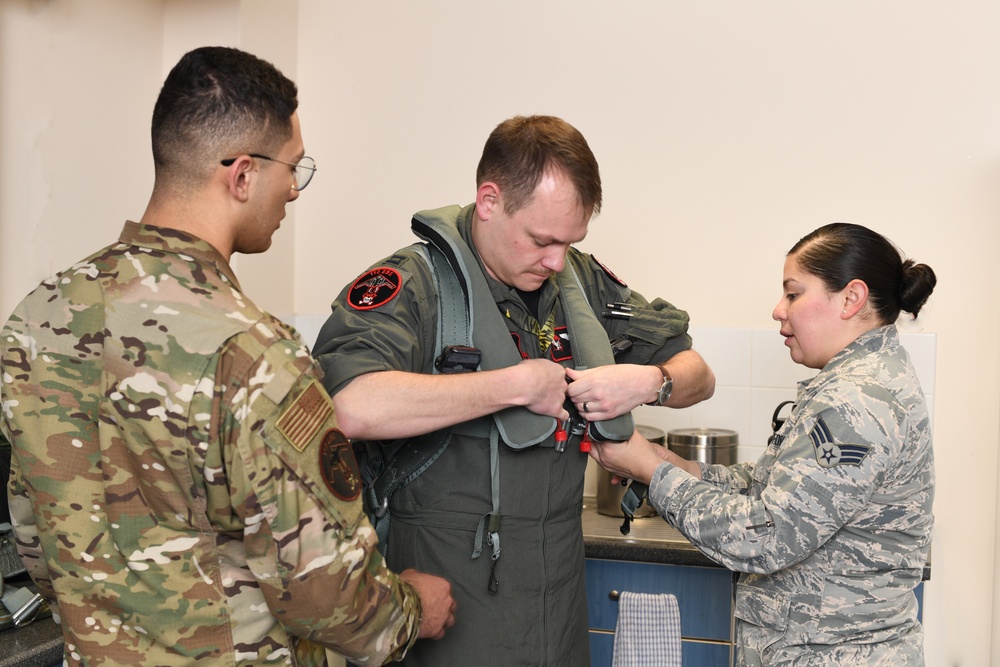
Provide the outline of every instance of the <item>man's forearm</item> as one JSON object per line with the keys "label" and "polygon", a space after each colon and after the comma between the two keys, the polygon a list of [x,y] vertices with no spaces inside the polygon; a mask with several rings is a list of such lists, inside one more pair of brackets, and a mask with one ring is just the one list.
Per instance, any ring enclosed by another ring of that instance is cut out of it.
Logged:
{"label": "man's forearm", "polygon": [[701,356],[695,350],[686,350],[678,353],[662,364],[669,372],[673,381],[673,390],[665,405],[676,408],[688,407],[709,398],[714,394],[715,384],[715,375]]}
{"label": "man's forearm", "polygon": [[[529,371],[520,365],[499,370],[446,375],[434,375],[395,371],[373,372],[357,377],[333,397],[340,427],[350,439],[395,439],[419,435],[491,414],[511,406],[531,406]],[[545,413],[549,411],[535,407],[536,412]],[[561,406],[562,398],[556,404]]]}

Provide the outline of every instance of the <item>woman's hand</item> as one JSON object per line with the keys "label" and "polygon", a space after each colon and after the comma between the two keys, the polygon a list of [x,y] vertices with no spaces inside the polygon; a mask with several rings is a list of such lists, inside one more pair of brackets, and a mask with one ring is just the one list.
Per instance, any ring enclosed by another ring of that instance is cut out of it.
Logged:
{"label": "woman's hand", "polygon": [[697,462],[683,459],[663,446],[652,443],[640,434],[637,429],[627,442],[594,442],[589,455],[603,468],[620,478],[637,480],[648,485],[657,468],[664,462],[668,462],[684,470],[697,478],[701,479],[701,469]]}

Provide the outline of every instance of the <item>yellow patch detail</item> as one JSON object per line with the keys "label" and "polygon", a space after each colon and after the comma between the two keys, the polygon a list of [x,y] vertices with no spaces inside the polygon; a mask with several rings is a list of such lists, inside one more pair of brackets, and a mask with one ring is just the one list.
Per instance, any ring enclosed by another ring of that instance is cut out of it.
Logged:
{"label": "yellow patch detail", "polygon": [[316,380],[311,380],[309,385],[283,413],[277,423],[278,430],[283,434],[296,450],[302,452],[315,437],[320,429],[333,413],[333,406],[326,392]]}

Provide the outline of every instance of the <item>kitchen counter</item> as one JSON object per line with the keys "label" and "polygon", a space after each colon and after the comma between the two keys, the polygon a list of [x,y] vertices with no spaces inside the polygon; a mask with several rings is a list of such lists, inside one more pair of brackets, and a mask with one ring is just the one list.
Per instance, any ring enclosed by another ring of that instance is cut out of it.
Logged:
{"label": "kitchen counter", "polygon": [[[624,519],[598,514],[596,499],[585,495],[582,519],[586,558],[592,558],[665,564],[722,567],[694,547],[684,536],[658,516],[638,518],[632,521],[629,536],[623,536],[619,531]],[[931,564],[929,560],[923,571],[923,581],[930,580]]]}
{"label": "kitchen counter", "polygon": [[714,567],[722,567],[698,550],[680,533],[658,516],[638,518],[632,521],[629,535],[622,536],[620,529],[624,519],[603,515],[597,512],[597,503],[593,497],[585,497],[582,520],[586,557],[605,559],[681,565],[698,565]]}

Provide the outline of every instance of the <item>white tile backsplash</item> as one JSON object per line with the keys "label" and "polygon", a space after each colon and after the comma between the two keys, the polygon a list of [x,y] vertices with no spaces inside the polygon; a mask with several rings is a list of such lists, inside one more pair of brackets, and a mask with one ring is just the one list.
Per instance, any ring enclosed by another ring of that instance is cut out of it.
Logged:
{"label": "white tile backsplash", "polygon": [[[802,366],[792,361],[788,349],[779,333],[776,325],[774,329],[750,329],[751,343],[751,385],[755,387],[786,388],[795,386],[797,382],[815,376],[817,371]],[[695,341],[696,349],[699,343]]]}
{"label": "white tile backsplash", "polygon": [[[717,383],[715,395],[709,400],[692,407],[676,410],[642,406],[633,413],[637,423],[646,424],[668,431],[672,429],[696,427],[733,429],[739,433],[738,462],[755,462],[764,452],[768,437],[772,434],[771,420],[775,409],[782,401],[795,399],[797,382],[813,377],[817,372],[793,362],[776,328],[749,329],[716,327],[691,327],[695,348],[715,372]],[[910,355],[924,391],[933,424],[936,357],[936,333],[900,333],[901,342]],[[596,490],[596,464],[591,463],[585,488],[591,495]],[[781,412],[787,417],[788,407]]]}
{"label": "white tile backsplash", "polygon": [[751,388],[747,386],[735,386],[717,385],[714,396],[709,400],[693,406],[688,409],[692,416],[693,426],[701,426],[734,430],[741,435],[741,441],[745,441],[751,425]]}
{"label": "white tile backsplash", "polygon": [[691,326],[690,333],[695,342],[695,348],[703,357],[715,373],[718,384],[732,386],[749,386],[751,382],[751,338],[748,334],[750,329],[714,327],[697,327]]}
{"label": "white tile backsplash", "polygon": [[[716,372],[717,386],[715,397],[701,404],[673,412],[690,414],[690,421],[677,418],[688,426],[735,429],[740,433],[740,460],[756,460],[751,452],[761,453],[772,431],[771,420],[774,410],[780,402],[795,399],[797,382],[813,377],[817,372],[794,363],[776,328],[743,329],[714,327],[691,327],[695,348]],[[900,333],[901,342],[910,355],[927,399],[933,421],[936,356],[936,333]],[[749,366],[749,382],[738,381],[745,376]]]}

